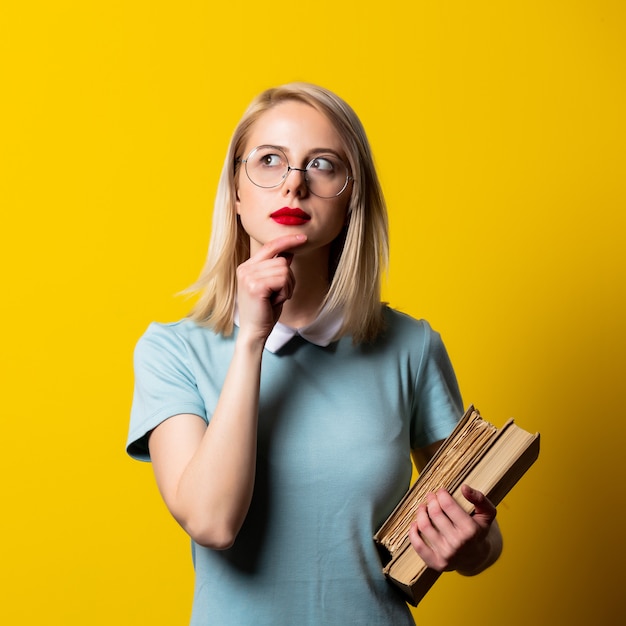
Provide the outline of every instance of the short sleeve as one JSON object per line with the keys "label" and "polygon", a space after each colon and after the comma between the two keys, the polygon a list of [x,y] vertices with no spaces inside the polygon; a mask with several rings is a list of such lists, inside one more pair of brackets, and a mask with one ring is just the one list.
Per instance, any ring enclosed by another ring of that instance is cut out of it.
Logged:
{"label": "short sleeve", "polygon": [[463,413],[463,404],[455,373],[448,354],[440,335],[424,322],[426,328],[423,352],[415,384],[413,415],[411,430],[411,449],[419,449],[446,438],[451,432]]}
{"label": "short sleeve", "polygon": [[134,353],[134,367],[135,381],[130,423],[126,449],[130,456],[139,460],[149,461],[148,436],[153,429],[169,417],[184,413],[196,414],[207,421],[206,410],[198,390],[194,373],[192,369],[186,342],[171,325],[152,323],[137,343]]}

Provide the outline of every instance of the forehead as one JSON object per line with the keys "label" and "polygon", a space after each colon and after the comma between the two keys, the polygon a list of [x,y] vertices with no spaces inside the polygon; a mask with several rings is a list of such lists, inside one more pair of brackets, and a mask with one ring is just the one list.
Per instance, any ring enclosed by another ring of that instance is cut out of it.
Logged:
{"label": "forehead", "polygon": [[327,116],[308,104],[296,101],[285,101],[263,112],[251,127],[245,146],[248,151],[259,145],[267,144],[281,146],[294,153],[307,152],[318,149],[330,149],[343,153],[343,142],[335,126]]}

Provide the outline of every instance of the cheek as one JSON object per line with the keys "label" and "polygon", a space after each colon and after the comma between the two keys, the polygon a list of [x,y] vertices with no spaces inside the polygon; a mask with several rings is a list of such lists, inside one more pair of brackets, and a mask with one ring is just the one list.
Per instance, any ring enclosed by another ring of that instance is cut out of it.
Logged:
{"label": "cheek", "polygon": [[331,231],[330,233],[333,239],[334,239],[340,236],[343,230],[347,225],[349,221],[349,216],[346,209],[343,207],[337,207],[336,210],[332,214],[332,219],[329,224]]}
{"label": "cheek", "polygon": [[339,198],[342,200],[338,204],[336,208],[337,214],[341,217],[342,223],[342,227],[346,226],[349,222],[350,218],[350,212],[349,212],[351,196],[346,197],[348,198]]}
{"label": "cheek", "polygon": [[237,190],[237,194],[235,204],[235,211],[241,225],[248,234],[261,225],[268,211],[267,199],[264,194],[260,193],[257,188],[247,184],[244,180]]}
{"label": "cheek", "polygon": [[255,197],[255,189],[250,188],[250,185],[245,181],[238,180],[240,181],[236,181],[235,191],[236,197],[235,206],[238,215],[242,215],[249,211],[249,207],[258,205],[258,201]]}

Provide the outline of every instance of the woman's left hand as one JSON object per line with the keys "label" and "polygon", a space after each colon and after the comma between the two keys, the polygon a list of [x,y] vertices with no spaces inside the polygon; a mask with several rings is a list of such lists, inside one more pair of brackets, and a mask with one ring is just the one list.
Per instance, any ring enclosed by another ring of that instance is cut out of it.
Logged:
{"label": "woman's left hand", "polygon": [[501,538],[498,526],[495,522],[496,508],[483,494],[467,485],[462,485],[462,495],[474,505],[475,511],[473,515],[468,514],[445,489],[427,495],[427,501],[418,507],[416,518],[409,531],[409,537],[413,547],[429,568],[441,571],[458,570],[461,574],[472,575],[478,573],[493,563],[498,557],[501,551]]}

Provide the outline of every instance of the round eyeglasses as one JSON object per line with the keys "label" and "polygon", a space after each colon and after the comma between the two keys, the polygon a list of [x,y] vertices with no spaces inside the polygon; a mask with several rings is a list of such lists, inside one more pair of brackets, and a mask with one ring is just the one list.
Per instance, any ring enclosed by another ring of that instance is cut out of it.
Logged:
{"label": "round eyeglasses", "polygon": [[330,198],[339,196],[347,187],[352,178],[345,163],[337,155],[330,153],[320,153],[310,160],[305,168],[296,168],[290,166],[286,155],[279,147],[268,145],[262,145],[253,149],[245,159],[239,161],[244,164],[247,176],[254,185],[263,188],[274,188],[281,185],[292,170],[303,172],[308,190],[314,195],[321,198]]}

